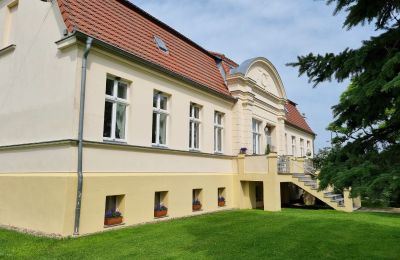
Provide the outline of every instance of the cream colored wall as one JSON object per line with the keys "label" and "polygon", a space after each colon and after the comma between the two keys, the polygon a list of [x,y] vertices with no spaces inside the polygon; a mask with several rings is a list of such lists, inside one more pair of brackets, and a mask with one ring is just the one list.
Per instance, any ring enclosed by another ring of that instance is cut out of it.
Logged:
{"label": "cream colored wall", "polygon": [[311,156],[309,157],[313,157],[314,153],[313,149],[314,137],[314,136],[298,129],[290,126],[291,125],[285,125],[285,132],[287,135],[287,150],[285,149],[288,152],[284,153],[287,154],[292,155],[292,143],[291,136],[295,136],[296,138],[296,154],[292,156],[299,157],[300,157],[301,153],[300,152],[300,138],[304,139],[304,150],[306,154],[307,152],[307,141],[310,141],[311,152]]}
{"label": "cream colored wall", "polygon": [[[168,191],[168,218],[172,218],[198,214],[224,209],[235,208],[237,205],[233,198],[233,175],[219,174],[187,174],[183,175],[177,174],[160,175],[155,173],[133,174],[129,173],[121,174],[91,173],[85,175],[83,191],[85,191],[82,202],[81,234],[89,233],[98,231],[107,230],[103,226],[106,196],[111,195],[125,195],[123,210],[124,221],[126,225],[131,225],[155,220],[154,215],[154,193],[158,191]],[[202,211],[198,212],[192,212],[192,189],[202,189]],[[226,207],[218,208],[217,201],[219,187],[226,187]]]}
{"label": "cream colored wall", "polygon": [[[56,2],[51,4],[40,1],[24,0],[19,0],[16,23],[15,40],[16,50],[0,55],[0,119],[3,123],[0,127],[0,145],[27,143],[60,139],[72,138],[77,135],[72,130],[74,114],[74,86],[76,82],[76,60],[77,51],[72,50],[60,52],[54,42],[62,38],[62,31],[64,27]],[[7,5],[10,1],[2,0],[0,4],[0,23],[3,27]]]}
{"label": "cream colored wall", "polygon": [[77,162],[77,148],[73,146],[68,142],[60,144],[52,145],[43,145],[24,147],[19,147],[8,149],[0,149],[0,177],[4,173],[65,173],[76,172]]}
{"label": "cream colored wall", "polygon": [[232,115],[231,111],[233,103],[211,95],[185,84],[129,62],[103,53],[94,49],[90,54],[87,82],[87,93],[84,136],[86,140],[103,141],[103,128],[106,78],[108,74],[120,77],[130,82],[128,96],[129,103],[127,121],[127,143],[131,145],[151,146],[153,93],[155,89],[170,95],[168,107],[170,115],[168,119],[167,134],[167,147],[172,149],[189,151],[189,111],[190,101],[202,106],[201,116],[200,145],[200,152],[214,153],[214,111],[224,112],[224,133],[223,148],[224,154],[232,154]]}
{"label": "cream colored wall", "polygon": [[132,173],[141,173],[145,172],[152,173],[162,173],[166,175],[179,173],[183,174],[204,173],[227,174],[233,174],[237,173],[237,169],[236,160],[231,157],[204,155],[196,153],[167,151],[156,149],[147,149],[131,147],[106,147],[103,145],[85,145],[84,164],[84,172],[95,172],[99,173],[104,172],[108,173],[112,172],[119,173],[127,172]]}
{"label": "cream colored wall", "polygon": [[9,226],[36,231],[48,234],[71,235],[73,231],[75,201],[76,195],[76,175],[72,173],[67,173],[63,174],[59,173],[55,174],[49,173],[29,173],[25,174],[19,173],[17,174],[0,174],[0,225]]}

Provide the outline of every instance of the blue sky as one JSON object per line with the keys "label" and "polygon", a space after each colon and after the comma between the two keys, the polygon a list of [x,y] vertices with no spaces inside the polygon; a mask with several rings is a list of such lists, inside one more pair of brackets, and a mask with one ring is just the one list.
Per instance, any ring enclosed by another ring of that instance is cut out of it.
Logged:
{"label": "blue sky", "polygon": [[332,120],[331,106],[337,103],[341,93],[345,88],[348,82],[340,83],[334,82],[322,84],[313,89],[304,76],[299,78],[297,69],[285,66],[287,62],[295,61],[298,55],[313,53],[339,52],[347,47],[358,48],[362,40],[366,40],[375,33],[371,26],[359,27],[348,30],[341,28],[346,14],[332,15],[334,6],[328,6],[321,0],[159,0],[133,0],[132,2],[149,13],[172,27],[206,49],[223,53],[240,64],[244,60],[258,56],[266,57],[275,65],[284,83],[288,97],[297,103],[300,110],[305,113],[309,124],[318,135],[314,146],[318,149],[329,145],[330,133],[324,129]]}

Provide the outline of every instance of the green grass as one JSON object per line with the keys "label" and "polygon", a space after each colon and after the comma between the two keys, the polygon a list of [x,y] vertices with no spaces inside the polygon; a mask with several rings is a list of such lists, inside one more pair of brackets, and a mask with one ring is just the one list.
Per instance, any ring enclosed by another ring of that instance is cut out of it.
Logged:
{"label": "green grass", "polygon": [[228,211],[189,218],[133,227],[72,239],[57,240],[37,237],[6,230],[0,230],[0,258],[51,259],[144,259],[170,259],[174,258],[195,259],[207,258],[218,259],[240,258],[251,259],[255,258],[276,259],[400,259],[400,215],[381,213],[343,213],[331,210],[312,210],[286,209],[281,212],[273,213],[255,210]]}

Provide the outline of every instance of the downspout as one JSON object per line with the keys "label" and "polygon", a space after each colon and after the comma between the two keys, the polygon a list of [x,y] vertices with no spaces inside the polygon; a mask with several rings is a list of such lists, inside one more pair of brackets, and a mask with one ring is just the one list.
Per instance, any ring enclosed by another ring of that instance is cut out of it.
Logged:
{"label": "downspout", "polygon": [[83,163],[83,134],[84,120],[85,98],[86,84],[87,64],[87,60],[92,44],[93,39],[91,37],[87,37],[86,45],[83,56],[81,72],[80,102],[79,119],[78,142],[78,166],[77,173],[78,181],[77,192],[75,213],[74,234],[75,236],[79,235],[80,217],[82,196],[83,182],[82,161]]}

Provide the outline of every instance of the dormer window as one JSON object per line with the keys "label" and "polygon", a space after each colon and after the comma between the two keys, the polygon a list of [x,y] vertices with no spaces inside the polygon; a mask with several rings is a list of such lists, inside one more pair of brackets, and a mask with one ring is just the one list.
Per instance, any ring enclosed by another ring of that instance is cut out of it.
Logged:
{"label": "dormer window", "polygon": [[156,36],[154,36],[154,40],[158,48],[165,53],[168,53],[168,48],[166,44],[160,37]]}

